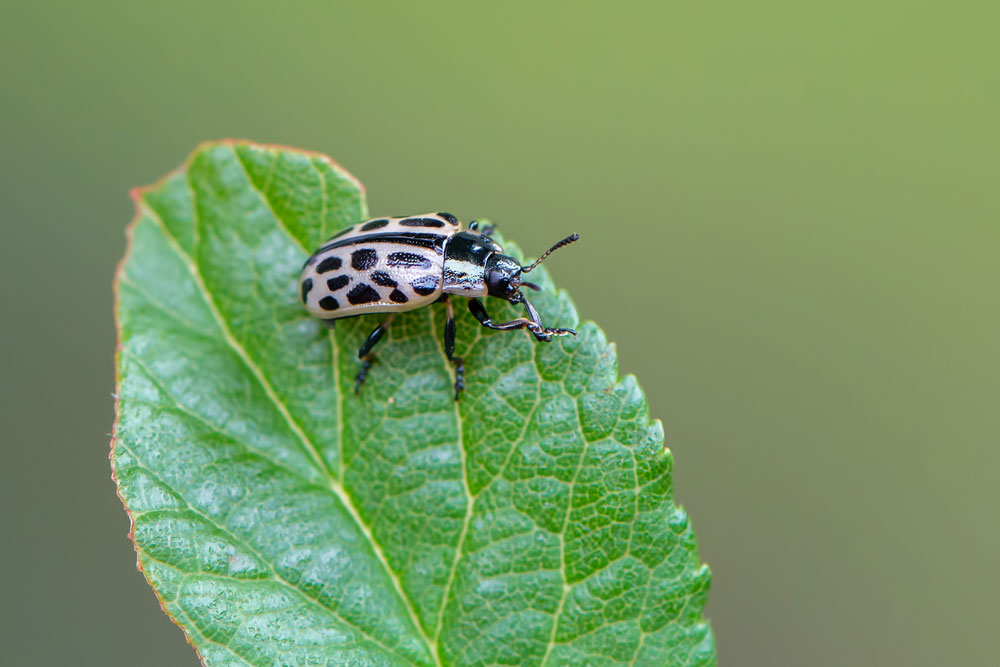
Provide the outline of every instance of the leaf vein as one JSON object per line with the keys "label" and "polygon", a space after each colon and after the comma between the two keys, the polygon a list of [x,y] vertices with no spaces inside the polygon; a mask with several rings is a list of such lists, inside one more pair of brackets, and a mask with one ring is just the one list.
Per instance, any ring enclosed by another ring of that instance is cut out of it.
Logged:
{"label": "leaf vein", "polygon": [[[437,651],[446,608],[452,585],[454,581],[474,507],[474,501],[468,479],[467,460],[464,443],[464,426],[458,400],[453,401],[458,440],[457,444],[460,455],[460,461],[462,476],[462,483],[465,493],[466,504],[462,527],[460,531],[448,578],[439,608],[434,637],[434,652],[435,660],[440,664]],[[432,337],[435,341],[447,367],[450,369],[449,375],[450,379],[454,370],[453,365],[447,357],[443,342],[435,334],[433,312],[428,315]]]}
{"label": "leaf vein", "polygon": [[560,570],[563,582],[563,587],[557,607],[553,617],[553,623],[546,651],[541,662],[542,665],[546,664],[554,646],[560,617],[562,613],[570,586],[567,579],[565,557],[565,534],[573,508],[573,500],[577,478],[586,455],[590,440],[585,436],[579,411],[579,400],[574,399],[575,415],[579,431],[584,444],[575,468],[573,476],[570,482],[570,495],[566,515],[564,519],[562,528],[559,533],[560,557]]}
{"label": "leaf vein", "polygon": [[[303,252],[307,255],[311,254],[302,241],[292,233],[286,222],[278,215],[268,197],[254,182],[250,175],[249,170],[243,158],[236,149],[236,146],[229,146],[230,149],[237,163],[240,167],[247,183],[250,188],[255,191],[262,202],[268,209],[274,219],[282,229]],[[275,154],[275,162],[279,159]]]}
{"label": "leaf vein", "polygon": [[[328,333],[331,349],[331,367],[336,396],[337,444],[338,478],[341,484],[344,484],[345,469],[344,454],[344,436],[343,415],[344,393],[341,389],[339,367],[339,348],[334,329],[329,329]],[[328,207],[327,184],[326,176],[320,168],[316,166],[313,160],[309,160],[309,164],[316,172],[320,180],[322,195],[321,238],[326,238],[326,220]]]}
{"label": "leaf vein", "polygon": [[[350,627],[354,628],[364,636],[390,652],[399,655],[395,650],[367,632],[360,626],[343,616],[335,609],[310,596],[303,590],[280,575],[269,560],[251,544],[238,536],[213,518],[184,501],[187,511],[202,519],[225,535],[239,546],[255,556],[266,568],[272,580],[286,587],[296,595],[326,611]],[[151,468],[133,449],[123,444],[122,446],[131,454],[144,470],[166,489],[180,498],[184,497]],[[146,557],[179,570],[189,577],[192,573],[185,571],[175,564],[154,557],[143,548]],[[200,575],[225,578],[245,583],[252,581],[215,573],[198,572]],[[136,513],[137,518],[151,512]]]}
{"label": "leaf vein", "polygon": [[[314,479],[310,479],[301,473],[289,467],[262,451],[220,427],[210,422],[202,416],[180,403],[178,399],[165,389],[162,384],[151,370],[142,363],[136,355],[129,350],[123,348],[123,353],[137,363],[147,375],[151,381],[174,405],[177,410],[207,427],[213,432],[226,438],[233,444],[240,446],[248,452],[259,456],[281,470],[317,488],[325,488]],[[167,406],[143,399],[122,395],[119,400],[142,404],[157,408],[170,408]]]}

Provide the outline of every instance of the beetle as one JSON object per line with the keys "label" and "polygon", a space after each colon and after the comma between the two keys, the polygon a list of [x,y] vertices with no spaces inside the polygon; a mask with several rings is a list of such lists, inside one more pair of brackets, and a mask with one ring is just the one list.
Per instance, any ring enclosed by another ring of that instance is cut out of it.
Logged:
{"label": "beetle", "polygon": [[[359,390],[374,359],[372,349],[383,336],[397,313],[422,307],[438,301],[445,303],[447,317],[444,330],[445,354],[456,368],[455,395],[456,401],[464,388],[464,360],[454,355],[456,333],[453,308],[449,299],[451,295],[468,297],[468,309],[484,327],[497,330],[527,329],[539,341],[548,342],[557,337],[577,334],[572,329],[544,327],[537,309],[523,296],[522,286],[539,291],[538,285],[521,279],[554,251],[579,239],[577,233],[562,239],[527,267],[503,252],[502,247],[491,238],[492,226],[472,221],[466,230],[456,217],[445,212],[410,216],[377,218],[358,223],[341,231],[326,241],[305,263],[299,281],[300,297],[308,312],[332,329],[336,320],[371,313],[388,313],[357,352],[362,364],[356,378],[355,391]],[[528,315],[506,322],[494,322],[479,299],[487,295],[524,305]]]}

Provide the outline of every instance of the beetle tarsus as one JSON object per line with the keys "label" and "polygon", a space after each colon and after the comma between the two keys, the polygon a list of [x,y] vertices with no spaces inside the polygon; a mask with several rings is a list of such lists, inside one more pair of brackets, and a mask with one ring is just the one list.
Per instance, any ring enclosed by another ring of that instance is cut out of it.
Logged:
{"label": "beetle tarsus", "polygon": [[464,359],[460,357],[455,357],[451,360],[455,365],[455,381],[454,385],[455,393],[455,401],[459,400],[461,392],[465,391],[464,371],[465,373]]}
{"label": "beetle tarsus", "polygon": [[546,342],[550,342],[553,337],[572,335],[573,337],[577,336],[577,332],[571,329],[559,328],[544,328],[541,332],[537,333],[533,331],[533,332],[538,340]]}
{"label": "beetle tarsus", "polygon": [[356,395],[360,393],[360,389],[366,380],[369,369],[375,362],[376,358],[374,354],[369,354],[361,358],[361,366],[355,378],[355,393]]}

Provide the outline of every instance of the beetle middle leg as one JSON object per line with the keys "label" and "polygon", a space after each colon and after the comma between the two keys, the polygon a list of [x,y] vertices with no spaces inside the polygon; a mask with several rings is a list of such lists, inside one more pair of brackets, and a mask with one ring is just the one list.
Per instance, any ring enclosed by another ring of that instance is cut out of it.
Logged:
{"label": "beetle middle leg", "polygon": [[495,225],[491,223],[488,223],[479,228],[480,223],[476,220],[472,220],[469,225],[469,231],[478,232],[481,236],[490,237],[495,230]]}
{"label": "beetle middle leg", "polygon": [[446,309],[446,319],[444,331],[444,344],[446,356],[455,366],[455,400],[458,400],[461,392],[465,389],[464,376],[465,367],[463,358],[454,356],[455,343],[456,339],[456,331],[453,306],[447,294],[444,294],[441,300],[445,303]]}
{"label": "beetle middle leg", "polygon": [[531,318],[519,318],[506,322],[494,323],[482,303],[477,298],[470,298],[468,303],[469,309],[479,322],[485,327],[496,330],[512,330],[526,328],[540,341],[550,342],[554,336],[576,335],[576,332],[570,329],[556,328],[547,328],[542,325],[538,313],[530,303],[523,299],[521,303],[525,304]]}
{"label": "beetle middle leg", "polygon": [[375,360],[375,356],[370,350],[376,345],[385,333],[395,316],[395,312],[387,316],[375,329],[368,337],[359,350],[358,357],[362,362],[361,367],[356,376],[355,381],[355,393],[359,393],[360,388],[366,379],[368,371]]}

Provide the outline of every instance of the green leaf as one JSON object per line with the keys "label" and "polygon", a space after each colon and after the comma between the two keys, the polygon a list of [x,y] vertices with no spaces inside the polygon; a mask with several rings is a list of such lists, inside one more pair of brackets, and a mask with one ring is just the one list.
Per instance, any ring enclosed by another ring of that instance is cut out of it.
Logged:
{"label": "green leaf", "polygon": [[[112,462],[119,493],[130,516],[138,563],[165,609],[208,665],[451,664],[712,665],[715,661],[713,637],[701,614],[710,582],[686,514],[672,503],[671,455],[633,377],[618,380],[614,349],[593,323],[578,324],[573,305],[540,268],[537,306],[550,326],[577,326],[580,336],[540,345],[524,332],[489,332],[458,308],[459,352],[466,360],[467,390],[459,403],[452,399],[453,372],[442,351],[443,306],[437,305],[398,316],[359,397],[352,390],[358,348],[377,320],[366,317],[340,321],[333,334],[303,312],[295,284],[302,262],[325,238],[367,215],[362,185],[327,157],[283,148],[226,142],[202,145],[179,171],[134,194],[138,214],[130,228],[130,246],[117,274],[118,398]],[[518,316],[512,306],[487,299],[493,317]]]}

